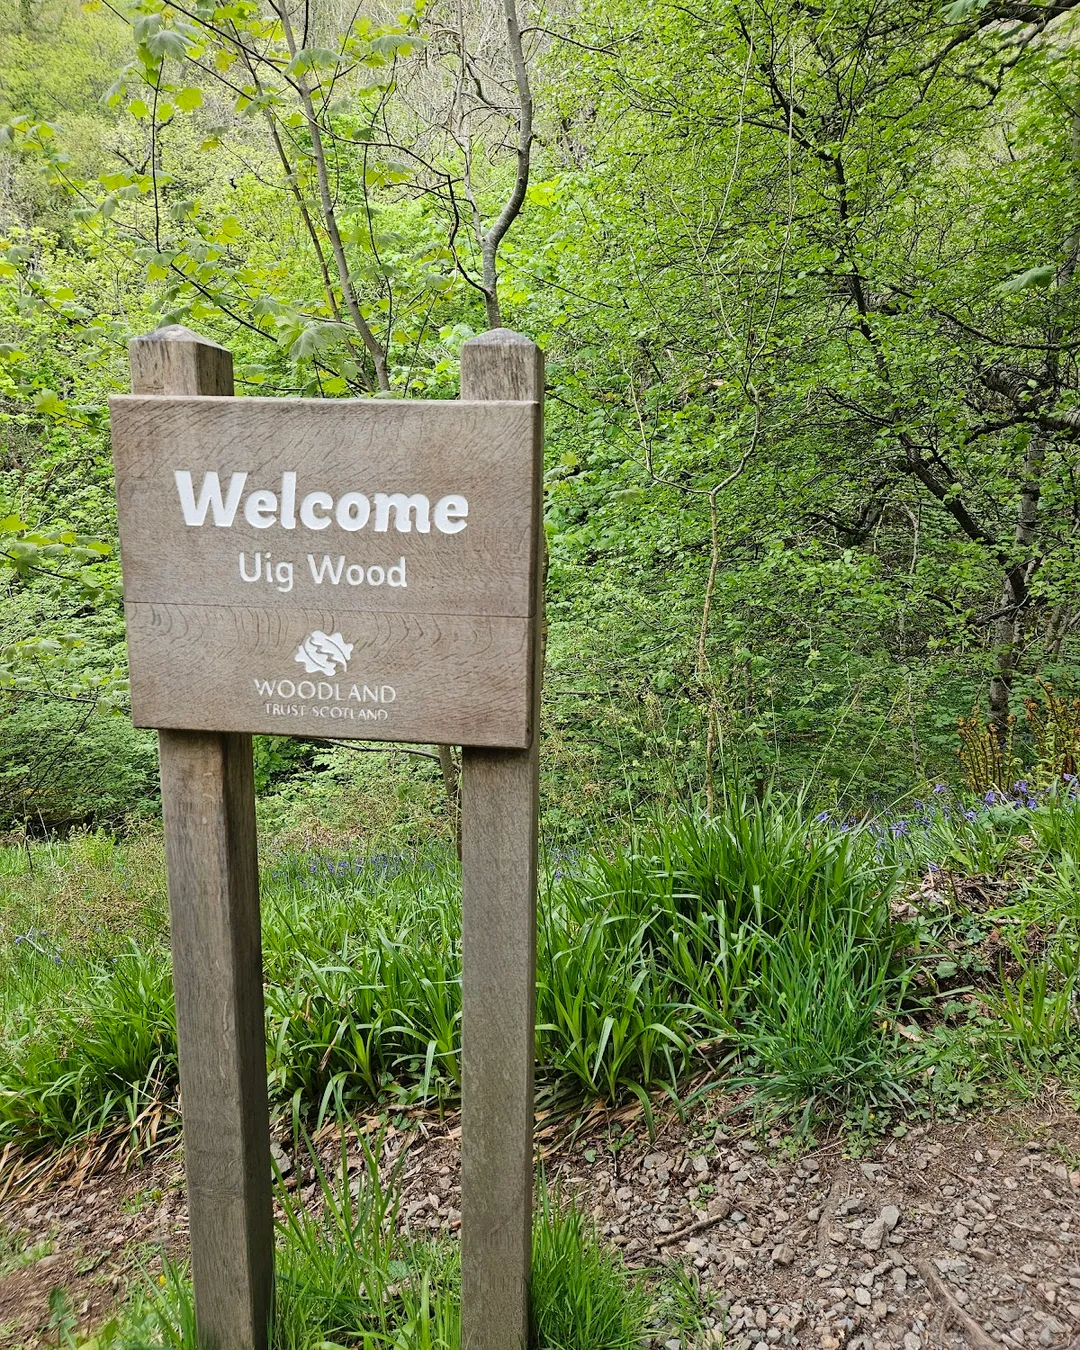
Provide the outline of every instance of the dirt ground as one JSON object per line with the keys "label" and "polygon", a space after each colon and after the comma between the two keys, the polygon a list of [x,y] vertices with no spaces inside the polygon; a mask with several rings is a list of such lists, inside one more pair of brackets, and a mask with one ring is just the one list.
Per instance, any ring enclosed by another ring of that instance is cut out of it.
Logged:
{"label": "dirt ground", "polygon": [[[840,1139],[797,1154],[785,1138],[741,1134],[717,1103],[703,1103],[689,1122],[665,1119],[651,1141],[639,1113],[595,1114],[582,1128],[541,1131],[543,1165],[549,1186],[578,1201],[632,1266],[651,1272],[679,1263],[698,1281],[700,1306],[711,1328],[693,1345],[743,1350],[758,1344],[837,1350],[921,1350],[1000,1346],[1080,1350],[1080,1116],[1051,1100],[1041,1106],[922,1125],[852,1157]],[[163,1246],[180,1255],[187,1239],[181,1163],[174,1154],[128,1172],[113,1171],[67,1180],[0,1205],[0,1347],[47,1345],[56,1339],[54,1289],[66,1290],[65,1304],[81,1327],[92,1328],[106,1319],[134,1283],[155,1277]],[[387,1138],[383,1162],[398,1171],[402,1188],[401,1223],[413,1232],[456,1232],[459,1226],[459,1130],[455,1122],[422,1117]],[[279,1144],[274,1147],[290,1186],[314,1200],[313,1171]],[[656,1325],[653,1346],[690,1350],[671,1329]]]}

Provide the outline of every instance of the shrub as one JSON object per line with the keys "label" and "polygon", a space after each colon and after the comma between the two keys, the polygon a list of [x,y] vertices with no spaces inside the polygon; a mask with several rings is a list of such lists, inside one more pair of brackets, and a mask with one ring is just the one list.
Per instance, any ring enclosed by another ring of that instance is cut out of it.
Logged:
{"label": "shrub", "polygon": [[19,698],[0,706],[3,730],[0,740],[0,829],[21,825],[44,830],[65,829],[78,824],[98,825],[157,807],[156,744],[152,734],[134,729],[126,718],[97,712],[91,704]]}

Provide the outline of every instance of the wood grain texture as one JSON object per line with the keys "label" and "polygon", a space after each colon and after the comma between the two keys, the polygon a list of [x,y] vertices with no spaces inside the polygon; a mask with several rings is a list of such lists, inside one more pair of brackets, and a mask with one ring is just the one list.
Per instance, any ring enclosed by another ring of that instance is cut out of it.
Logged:
{"label": "wood grain texture", "polygon": [[[530,691],[531,743],[522,750],[488,750],[466,745],[462,756],[463,962],[462,1277],[462,1343],[465,1350],[522,1350],[529,1342],[529,1285],[533,1196],[533,1116],[538,788],[538,724],[541,648],[537,635],[542,614],[540,500],[537,492],[534,527],[533,597],[529,658],[535,669]],[[515,333],[499,329],[465,343],[462,352],[462,397],[469,399],[519,399],[542,403],[544,382],[543,354],[535,344]]]}
{"label": "wood grain texture", "polygon": [[[532,730],[526,693],[531,683],[531,619],[379,614],[303,610],[283,611],[127,603],[127,622],[133,718],[137,726],[212,729],[240,724],[251,732],[389,741],[526,746]],[[331,674],[309,671],[293,657],[309,632],[340,633],[345,635],[353,651],[346,667]]]}
{"label": "wood grain texture", "polygon": [[[163,730],[159,737],[193,1276],[199,1339],[209,1350],[265,1350],[273,1293],[273,1237],[259,905],[252,751],[249,735]],[[223,394],[232,390],[230,353],[183,329],[171,328],[134,341],[130,347],[133,387],[140,391]]]}
{"label": "wood grain texture", "polygon": [[[306,630],[336,633],[363,653],[363,678],[409,686],[409,699],[376,735],[343,713],[334,735],[522,747],[532,734],[532,644],[541,471],[540,412],[532,400],[461,403],[157,397],[111,399],[121,545],[130,640],[133,707],[138,725],[288,733],[293,730],[261,714],[250,696],[250,672],[268,679],[292,677],[302,615],[329,616]],[[211,472],[224,501],[236,475],[245,475],[224,525],[214,525],[212,506],[198,526],[187,520],[175,478],[176,471],[191,475],[189,514]],[[369,517],[360,529],[347,530],[323,504],[318,511],[331,522],[318,530],[301,519],[300,502],[315,491],[337,504],[345,494],[362,494]],[[438,529],[437,502],[453,497],[469,502],[464,528],[451,532]],[[428,505],[409,514],[379,507],[379,494],[420,494]],[[204,652],[175,644],[182,628],[201,630]],[[248,514],[247,499],[251,492],[265,492],[269,515]],[[170,376],[158,342],[153,348],[153,377],[163,383]],[[237,680],[240,649],[260,663]],[[493,701],[487,726],[479,716],[485,688]]]}
{"label": "wood grain texture", "polygon": [[[523,617],[532,615],[531,568],[537,485],[535,458],[537,410],[530,404],[465,404],[417,401],[263,399],[145,399],[121,396],[110,400],[126,598],[132,601],[290,609],[298,603],[322,608],[331,589],[336,603],[355,610]],[[311,491],[327,491],[335,501],[348,492],[362,492],[370,503],[376,493],[424,494],[432,506],[446,495],[464,495],[470,506],[464,529],[449,535],[436,529],[399,531],[395,511],[389,529],[377,530],[374,514],[360,530],[343,530],[332,518],[326,528],[252,526],[239,508],[230,527],[186,526],[173,474],[176,469],[191,472],[196,494],[207,471],[216,472],[224,489],[234,473],[246,473],[243,495],[262,489],[280,498],[282,473],[297,472],[297,498]],[[313,581],[306,555],[386,568],[407,557],[407,587]],[[249,576],[255,556],[265,552],[296,564],[291,591],[242,578],[237,557],[244,552]]]}

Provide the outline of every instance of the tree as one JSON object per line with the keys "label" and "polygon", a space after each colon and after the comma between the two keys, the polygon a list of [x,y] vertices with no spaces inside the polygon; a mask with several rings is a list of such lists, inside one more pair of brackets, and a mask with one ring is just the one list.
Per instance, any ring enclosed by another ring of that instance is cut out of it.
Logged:
{"label": "tree", "polygon": [[[900,648],[932,642],[935,628],[966,644],[979,631],[994,664],[989,711],[997,728],[1005,724],[1013,675],[1045,661],[1073,620],[1061,583],[1072,567],[1076,318],[1075,76],[1065,59],[1074,6],[954,6],[947,19],[922,3],[791,5],[782,0],[751,0],[714,12],[686,6],[649,10],[649,26],[608,7],[576,35],[596,52],[570,124],[588,159],[603,152],[620,167],[605,180],[599,256],[629,250],[646,306],[636,308],[633,359],[672,408],[690,401],[731,419],[748,351],[758,352],[761,418],[742,429],[734,461],[755,441],[755,456],[777,466],[801,445],[810,452],[787,486],[801,501],[793,519],[781,506],[785,527],[844,553],[863,552],[891,585],[906,571],[922,615],[896,632]],[[697,470],[683,457],[682,484],[689,489]],[[704,582],[709,595],[715,573],[716,545]]]}

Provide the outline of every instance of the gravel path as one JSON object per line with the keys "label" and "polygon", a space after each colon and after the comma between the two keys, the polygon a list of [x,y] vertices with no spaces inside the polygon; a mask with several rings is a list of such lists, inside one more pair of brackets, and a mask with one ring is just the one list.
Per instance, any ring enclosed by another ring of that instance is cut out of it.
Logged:
{"label": "gravel path", "polygon": [[[916,1126],[857,1157],[847,1156],[840,1140],[794,1157],[788,1139],[743,1136],[714,1118],[720,1104],[706,1102],[687,1124],[669,1119],[651,1141],[638,1114],[598,1116],[573,1136],[541,1132],[548,1183],[590,1211],[603,1235],[645,1273],[680,1264],[697,1279],[707,1330],[693,1343],[683,1343],[670,1327],[655,1326],[652,1345],[668,1350],[739,1349],[772,1345],[834,1350],[938,1350],[995,1346],[1080,1350],[1080,1116],[1060,1106]],[[180,1166],[174,1156],[129,1173],[102,1173],[0,1206],[7,1247],[39,1244],[48,1254],[0,1273],[0,1347],[43,1345],[51,1289],[61,1286],[82,1325],[98,1323],[164,1245],[179,1254],[187,1241]],[[460,1225],[457,1127],[423,1117],[388,1140],[385,1165],[400,1167],[403,1225],[417,1233],[456,1232]],[[314,1198],[312,1176],[278,1149],[291,1186]]]}

